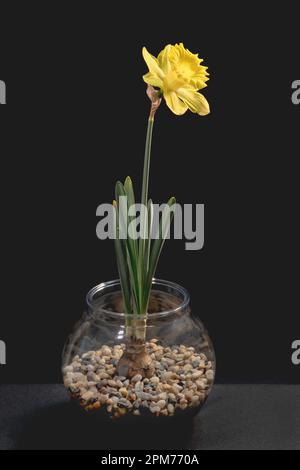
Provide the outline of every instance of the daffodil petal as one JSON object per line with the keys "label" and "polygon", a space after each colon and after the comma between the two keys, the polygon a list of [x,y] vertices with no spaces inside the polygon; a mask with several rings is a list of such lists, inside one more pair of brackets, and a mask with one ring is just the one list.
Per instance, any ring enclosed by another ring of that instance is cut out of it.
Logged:
{"label": "daffodil petal", "polygon": [[176,91],[177,94],[192,112],[203,116],[209,114],[210,110],[209,104],[205,97],[201,94],[195,91],[195,90],[185,88],[181,88]]}
{"label": "daffodil petal", "polygon": [[187,111],[188,107],[182,100],[178,98],[177,94],[175,92],[171,91],[172,92],[164,93],[164,97],[167,105],[175,115],[181,115],[183,114]]}
{"label": "daffodil petal", "polygon": [[158,61],[159,65],[165,74],[166,74],[171,71],[170,53],[173,46],[169,45],[167,45],[159,54],[157,60],[158,58]]}
{"label": "daffodil petal", "polygon": [[146,81],[144,82],[155,87],[162,88],[163,84],[162,80],[156,75],[155,75],[150,72],[149,72],[143,76],[143,80]]}
{"label": "daffodil petal", "polygon": [[142,54],[151,74],[156,76],[162,80],[163,80],[165,75],[163,71],[159,65],[158,61],[154,56],[149,53],[145,47],[143,47]]}

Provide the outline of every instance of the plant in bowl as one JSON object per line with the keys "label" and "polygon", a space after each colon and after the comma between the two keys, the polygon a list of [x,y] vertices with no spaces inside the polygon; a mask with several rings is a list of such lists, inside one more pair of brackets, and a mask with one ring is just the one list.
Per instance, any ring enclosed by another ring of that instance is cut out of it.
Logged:
{"label": "plant in bowl", "polygon": [[[197,54],[193,54],[181,44],[165,46],[156,59],[143,47],[143,56],[149,69],[143,78],[147,85],[147,94],[151,103],[146,139],[141,197],[141,202],[138,206],[132,182],[128,176],[124,183],[117,181],[113,208],[115,235],[115,247],[119,276],[118,280],[100,284],[87,294],[87,310],[67,342],[64,353],[63,368],[64,383],[74,398],[87,410],[102,409],[112,417],[120,417],[126,415],[172,416],[187,411],[197,411],[204,403],[212,387],[215,373],[215,357],[213,347],[206,330],[197,315],[192,314],[189,294],[183,287],[171,282],[155,279],[158,262],[176,209],[175,197],[170,198],[157,219],[154,205],[148,194],[152,135],[155,115],[163,99],[174,114],[181,115],[188,110],[202,116],[209,114],[209,106],[206,98],[198,91],[206,86],[208,74]],[[136,216],[139,212],[138,225]]]}

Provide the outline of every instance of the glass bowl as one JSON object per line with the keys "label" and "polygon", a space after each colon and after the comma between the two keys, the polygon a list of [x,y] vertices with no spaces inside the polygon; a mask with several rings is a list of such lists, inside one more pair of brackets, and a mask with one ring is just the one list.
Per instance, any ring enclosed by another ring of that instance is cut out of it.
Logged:
{"label": "glass bowl", "polygon": [[172,282],[154,279],[148,312],[146,316],[124,314],[120,282],[116,280],[99,284],[88,292],[86,299],[87,307],[81,320],[75,327],[64,348],[62,369],[64,384],[73,399],[79,403],[81,407],[90,412],[101,412],[112,418],[121,418],[126,417],[168,418],[188,413],[194,415],[204,404],[213,386],[216,365],[214,349],[208,334],[198,316],[192,312],[189,294],[184,288]]}

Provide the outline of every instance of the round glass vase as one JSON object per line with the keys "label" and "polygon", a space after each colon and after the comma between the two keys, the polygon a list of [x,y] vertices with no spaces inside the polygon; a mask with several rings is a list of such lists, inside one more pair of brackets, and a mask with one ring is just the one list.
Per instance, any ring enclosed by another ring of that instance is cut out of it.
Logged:
{"label": "round glass vase", "polygon": [[64,348],[62,368],[64,383],[71,396],[87,411],[101,412],[111,417],[119,418],[124,416],[166,418],[189,413],[193,415],[203,406],[212,388],[215,375],[215,356],[212,343],[205,328],[197,315],[192,313],[189,294],[184,288],[174,283],[154,278],[149,305],[148,314],[144,316],[124,314],[120,281],[116,280],[100,284],[89,291],[86,298],[87,308],[81,320],[75,327]]}

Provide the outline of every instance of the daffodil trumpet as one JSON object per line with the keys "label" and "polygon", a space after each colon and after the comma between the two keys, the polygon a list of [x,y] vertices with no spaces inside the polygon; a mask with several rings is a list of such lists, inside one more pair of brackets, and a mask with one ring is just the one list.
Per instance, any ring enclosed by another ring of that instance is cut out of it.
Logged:
{"label": "daffodil trumpet", "polygon": [[[165,240],[169,231],[173,213],[169,211],[176,202],[174,197],[170,198],[160,219],[158,236],[151,240],[153,213],[153,206],[152,201],[148,196],[151,155],[151,147],[155,114],[161,104],[163,98],[170,109],[175,115],[182,115],[188,110],[201,116],[207,115],[210,111],[206,98],[198,91],[206,87],[209,76],[206,67],[202,65],[202,61],[197,54],[193,54],[181,44],[167,45],[160,53],[157,58],[150,54],[144,46],[142,53],[149,70],[142,78],[148,84],[147,93],[151,103],[147,131],[145,149],[141,201],[141,207],[147,208],[141,214],[141,226],[144,232],[139,238],[129,233],[125,238],[120,236],[122,230],[131,224],[130,207],[135,205],[135,195],[132,180],[128,176],[124,183],[118,181],[115,190],[115,199],[113,203],[115,210],[116,231],[115,248],[123,298],[124,309],[127,314],[127,344],[125,352],[119,362],[118,367],[119,375],[133,376],[138,373],[145,377],[151,377],[154,369],[151,359],[145,349],[147,314],[151,292],[152,283]],[[126,196],[126,205],[121,204],[121,199]]]}

